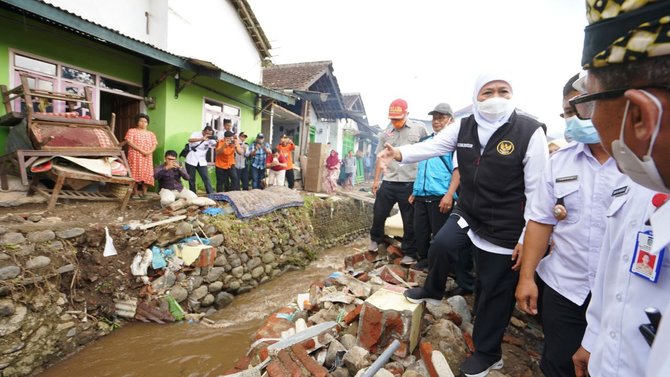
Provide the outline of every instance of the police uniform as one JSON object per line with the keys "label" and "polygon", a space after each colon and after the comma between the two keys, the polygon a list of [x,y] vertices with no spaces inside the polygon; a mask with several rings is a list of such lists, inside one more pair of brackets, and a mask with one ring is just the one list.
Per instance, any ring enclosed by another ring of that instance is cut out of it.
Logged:
{"label": "police uniform", "polygon": [[587,311],[587,327],[581,346],[591,353],[589,364],[589,372],[591,376],[624,377],[643,375],[650,349],[639,329],[640,325],[649,322],[643,309],[651,306],[664,310],[670,297],[670,260],[662,260],[656,283],[634,273],[632,267],[636,261],[636,249],[641,236],[651,230],[648,221],[655,208],[652,203],[652,198],[656,193],[636,184],[625,176],[616,183],[617,190],[624,190],[625,194],[614,197],[606,215],[606,230],[600,256],[591,302]]}
{"label": "police uniform", "polygon": [[[666,304],[666,308],[663,312],[663,318],[652,347],[647,368],[646,377],[659,377],[670,376],[670,338],[670,309],[670,305]],[[652,254],[658,254],[662,248],[666,249],[670,243],[670,207],[670,202],[666,202],[663,206],[658,209],[651,217],[651,223],[655,238]],[[670,279],[666,275],[665,279]],[[665,264],[669,264],[666,260]],[[665,277],[661,276],[659,279]]]}
{"label": "police uniform", "polygon": [[[588,145],[576,142],[572,142],[554,153],[548,161],[543,174],[543,180],[537,187],[529,203],[528,220],[553,226],[551,253],[540,261],[536,271],[544,284],[540,297],[542,322],[547,325],[544,329],[545,345],[540,366],[545,376],[562,376],[575,374],[571,357],[579,348],[586,326],[585,314],[596,273],[599,253],[605,231],[604,215],[613,198],[614,185],[622,176],[611,157],[603,165],[594,157]],[[568,216],[558,221],[554,208],[564,206]]]}

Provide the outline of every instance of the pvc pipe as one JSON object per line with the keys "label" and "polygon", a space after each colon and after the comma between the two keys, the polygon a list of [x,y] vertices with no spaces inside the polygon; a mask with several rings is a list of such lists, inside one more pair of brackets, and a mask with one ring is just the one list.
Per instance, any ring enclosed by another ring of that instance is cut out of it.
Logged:
{"label": "pvc pipe", "polygon": [[393,354],[400,346],[400,343],[396,338],[386,349],[375,361],[363,374],[361,377],[373,377],[379,369],[381,369],[387,362]]}

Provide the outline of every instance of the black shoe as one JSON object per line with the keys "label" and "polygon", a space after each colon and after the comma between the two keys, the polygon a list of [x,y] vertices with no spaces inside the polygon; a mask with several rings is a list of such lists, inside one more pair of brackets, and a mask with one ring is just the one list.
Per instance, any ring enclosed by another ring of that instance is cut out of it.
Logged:
{"label": "black shoe", "polygon": [[422,287],[413,288],[407,289],[404,293],[405,298],[409,301],[413,303],[418,304],[424,302],[430,303],[436,305],[440,305],[442,297],[436,296],[432,296]]}
{"label": "black shoe", "polygon": [[410,267],[412,269],[427,272],[428,270],[428,259],[421,259],[421,260]]}
{"label": "black shoe", "polygon": [[460,370],[464,376],[469,377],[484,377],[488,375],[491,370],[497,370],[503,368],[503,362],[502,358],[492,363],[479,360],[476,355],[472,355],[464,361],[460,368]]}

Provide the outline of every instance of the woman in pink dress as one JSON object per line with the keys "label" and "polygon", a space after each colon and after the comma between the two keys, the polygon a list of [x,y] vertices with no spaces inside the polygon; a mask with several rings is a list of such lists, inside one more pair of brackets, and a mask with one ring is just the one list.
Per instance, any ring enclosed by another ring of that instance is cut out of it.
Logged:
{"label": "woman in pink dress", "polygon": [[157,140],[154,133],[147,130],[150,120],[149,116],[145,114],[140,114],[136,116],[136,128],[132,128],[127,131],[125,138],[129,146],[128,153],[128,161],[132,176],[136,183],[133,190],[133,194],[137,195],[139,190],[141,190],[140,198],[146,195],[148,186],[154,186],[154,176],[152,154],[156,148],[157,144]]}
{"label": "woman in pink dress", "polygon": [[326,160],[326,167],[324,181],[324,189],[327,194],[334,192],[337,187],[337,180],[339,173],[340,161],[338,157],[338,153],[334,150],[331,150],[330,155]]}

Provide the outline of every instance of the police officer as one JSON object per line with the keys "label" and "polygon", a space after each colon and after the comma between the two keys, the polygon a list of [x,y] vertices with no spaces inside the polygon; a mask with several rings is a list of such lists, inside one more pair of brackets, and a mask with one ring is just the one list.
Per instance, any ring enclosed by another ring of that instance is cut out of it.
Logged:
{"label": "police officer", "polygon": [[[532,316],[538,313],[537,300],[541,301],[541,315],[544,326],[545,344],[540,365],[543,374],[548,377],[575,376],[572,356],[579,348],[586,326],[585,314],[590,298],[590,292],[595,278],[599,252],[605,230],[603,220],[607,209],[611,202],[615,182],[622,177],[615,164],[601,145],[597,132],[590,121],[578,119],[567,101],[580,93],[571,85],[578,79],[577,74],[566,83],[563,91],[563,116],[566,122],[565,137],[574,141],[553,153],[544,170],[542,184],[538,184],[530,200],[520,275],[516,290],[517,307]],[[535,280],[536,271],[541,281],[542,289],[538,290]],[[551,238],[551,253],[542,260]]]}
{"label": "police officer", "polygon": [[[579,118],[592,120],[598,131],[603,145],[616,161],[621,171],[631,177],[627,185],[614,190],[624,190],[625,194],[615,198],[607,213],[607,228],[587,317],[588,326],[580,349],[573,358],[578,377],[586,374],[586,365],[591,376],[642,376],[646,368],[646,376],[667,376],[670,371],[668,363],[668,312],[662,321],[651,351],[639,330],[639,326],[650,323],[644,308],[654,307],[661,311],[667,310],[670,297],[670,265],[659,251],[670,242],[670,208],[666,201],[670,185],[670,115],[667,110],[670,104],[670,61],[667,37],[670,32],[670,1],[628,1],[624,7],[620,1],[605,0],[596,2],[586,1],[589,24],[586,29],[582,64],[588,71],[586,78],[575,83],[584,94],[570,101]],[[646,254],[650,255],[651,275],[631,268]]]}

